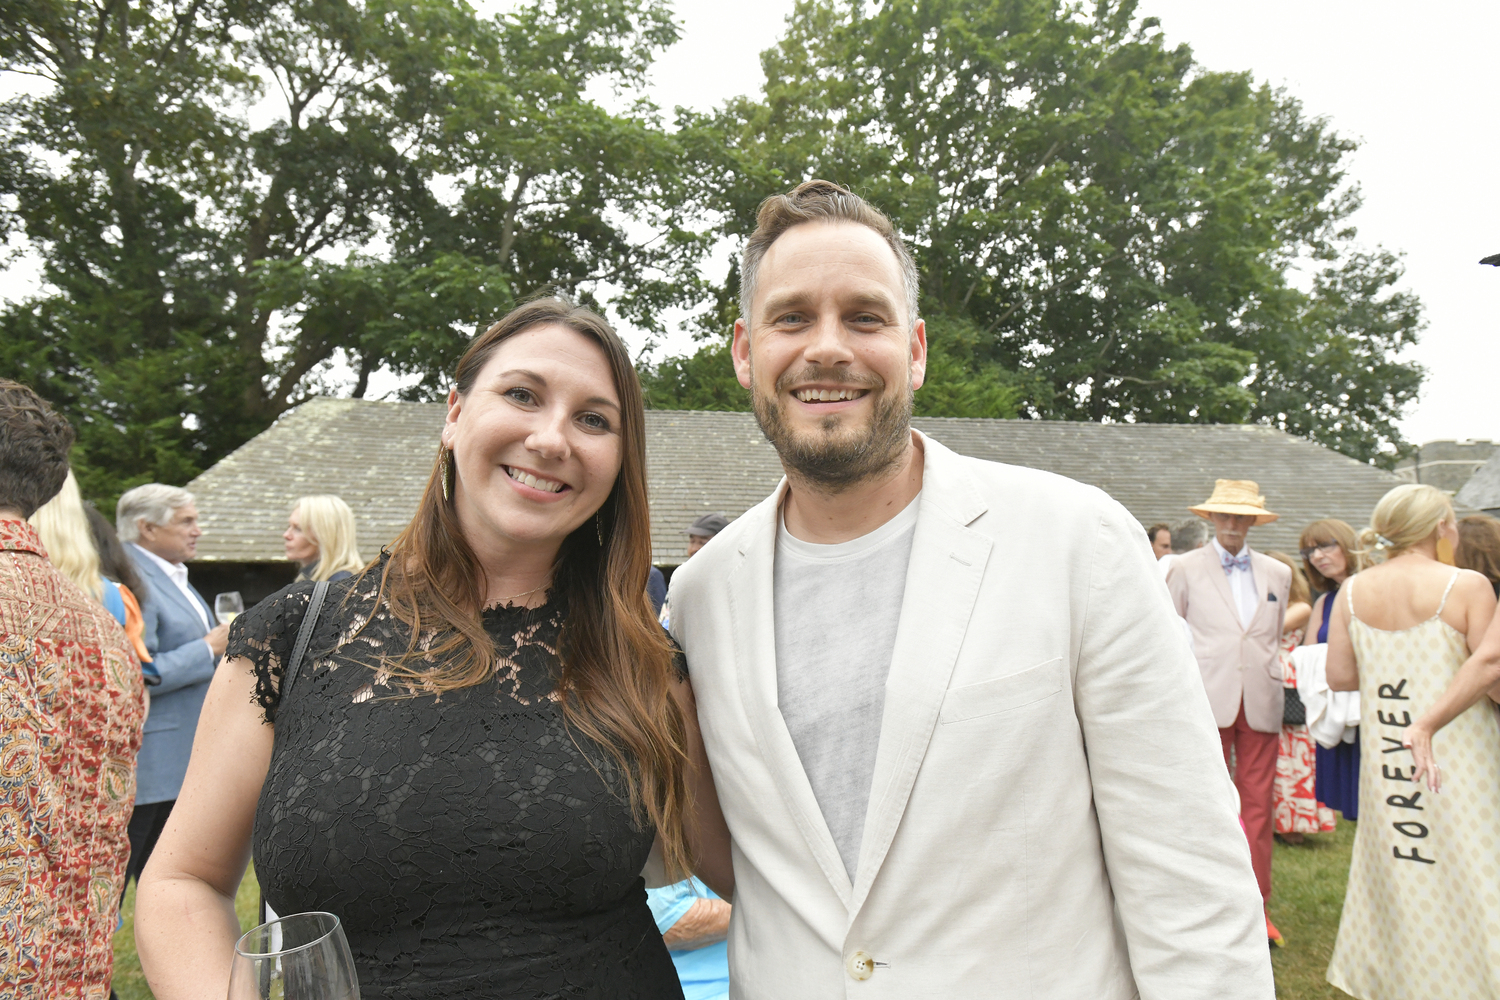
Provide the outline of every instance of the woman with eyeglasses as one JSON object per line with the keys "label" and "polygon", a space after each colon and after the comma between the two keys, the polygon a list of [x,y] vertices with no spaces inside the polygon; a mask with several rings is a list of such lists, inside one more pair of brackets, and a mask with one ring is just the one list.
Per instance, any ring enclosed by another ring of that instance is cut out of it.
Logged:
{"label": "woman with eyeglasses", "polygon": [[[1304,569],[1312,588],[1320,594],[1313,606],[1304,645],[1327,643],[1329,624],[1337,593],[1342,584],[1363,567],[1362,554],[1353,528],[1341,519],[1326,519],[1311,523],[1302,532],[1299,543]],[[1352,742],[1342,743],[1330,750],[1319,745],[1315,748],[1316,762],[1315,793],[1320,805],[1336,810],[1348,821],[1358,820],[1360,748],[1358,737]]]}

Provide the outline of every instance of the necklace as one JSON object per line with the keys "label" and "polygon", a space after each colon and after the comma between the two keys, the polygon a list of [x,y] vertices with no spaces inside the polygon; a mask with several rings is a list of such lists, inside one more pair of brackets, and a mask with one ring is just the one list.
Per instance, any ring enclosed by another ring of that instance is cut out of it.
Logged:
{"label": "necklace", "polygon": [[524,598],[536,593],[546,588],[549,585],[545,583],[529,590],[497,600],[493,606],[498,607],[507,606],[511,602],[519,598]]}

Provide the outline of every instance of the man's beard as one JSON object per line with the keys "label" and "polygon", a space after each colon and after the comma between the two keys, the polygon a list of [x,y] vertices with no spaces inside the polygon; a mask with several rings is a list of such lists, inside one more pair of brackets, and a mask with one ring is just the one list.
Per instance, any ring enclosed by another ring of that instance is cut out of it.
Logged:
{"label": "man's beard", "polygon": [[876,392],[888,388],[877,376],[859,380],[841,369],[812,366],[782,375],[770,397],[759,393],[752,368],[751,394],[754,411],[762,431],[775,448],[784,464],[815,489],[834,494],[876,477],[898,464],[910,439],[913,393],[909,385],[894,393],[881,393],[867,428],[838,432],[845,421],[844,414],[830,414],[819,419],[820,430],[799,435],[785,420],[783,397],[791,385],[811,383],[839,384]]}

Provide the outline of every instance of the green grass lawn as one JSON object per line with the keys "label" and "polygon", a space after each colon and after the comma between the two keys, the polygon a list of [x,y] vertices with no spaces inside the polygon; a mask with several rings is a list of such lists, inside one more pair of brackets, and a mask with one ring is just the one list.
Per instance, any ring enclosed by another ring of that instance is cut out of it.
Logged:
{"label": "green grass lawn", "polygon": [[[1271,950],[1279,1000],[1339,1000],[1348,996],[1327,983],[1324,977],[1331,955],[1344,896],[1355,825],[1342,821],[1333,833],[1308,836],[1303,845],[1291,846],[1277,842],[1274,849],[1272,919],[1287,941],[1286,947]],[[115,958],[114,987],[121,1000],[153,1000],[135,953],[133,919],[135,890],[133,885],[124,902],[124,923],[114,938]],[[236,897],[236,910],[244,930],[256,924],[259,891],[252,871],[248,872]]]}
{"label": "green grass lawn", "polygon": [[1331,833],[1307,836],[1303,844],[1294,846],[1276,842],[1273,860],[1273,892],[1270,906],[1271,918],[1286,940],[1286,947],[1272,950],[1272,961],[1276,979],[1278,1000],[1335,1000],[1349,996],[1326,982],[1325,975],[1331,956],[1345,892],[1356,824],[1340,820],[1337,829]]}

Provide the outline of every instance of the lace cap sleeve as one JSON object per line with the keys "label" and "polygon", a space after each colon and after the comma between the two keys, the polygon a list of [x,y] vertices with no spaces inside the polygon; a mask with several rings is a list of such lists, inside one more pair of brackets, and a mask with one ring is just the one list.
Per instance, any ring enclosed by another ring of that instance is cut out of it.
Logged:
{"label": "lace cap sleeve", "polygon": [[242,658],[250,662],[256,678],[254,702],[262,708],[266,723],[274,723],[278,704],[281,680],[290,657],[307,608],[314,583],[300,582],[288,586],[235,618],[230,627],[225,656]]}
{"label": "lace cap sleeve", "polygon": [[679,680],[690,680],[689,667],[685,653],[675,639],[668,634],[672,652],[672,662]]}

